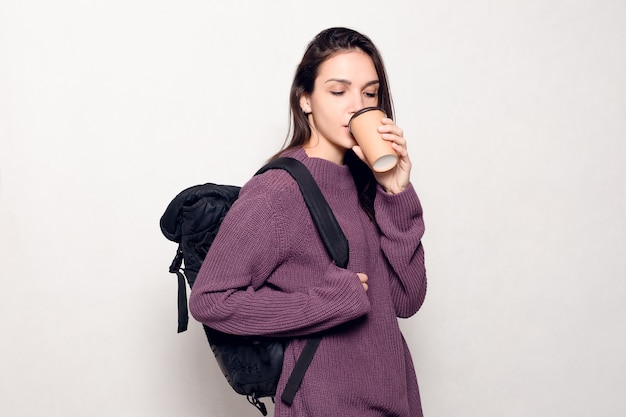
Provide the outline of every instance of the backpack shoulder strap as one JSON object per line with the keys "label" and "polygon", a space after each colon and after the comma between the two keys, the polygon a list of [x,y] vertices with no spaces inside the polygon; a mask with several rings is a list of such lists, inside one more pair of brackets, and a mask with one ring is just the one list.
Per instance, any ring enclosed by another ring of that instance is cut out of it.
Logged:
{"label": "backpack shoulder strap", "polygon": [[[286,157],[282,157],[272,161],[260,169],[255,175],[260,174],[270,169],[284,169],[296,180],[320,236],[328,252],[336,265],[342,268],[346,268],[349,260],[349,249],[348,242],[331,209],[307,167],[298,160]],[[301,354],[297,361],[281,396],[281,400],[286,404],[291,405],[307,370],[321,341],[321,336],[317,335],[308,338]]]}
{"label": "backpack shoulder strap", "polygon": [[281,157],[270,162],[260,169],[255,175],[257,175],[271,169],[282,169],[286,171],[295,179],[298,184],[306,204],[310,212],[315,225],[322,240],[327,250],[337,266],[342,268],[346,268],[349,260],[349,247],[348,242],[331,209],[318,186],[307,167],[299,161],[293,158],[285,157]]}

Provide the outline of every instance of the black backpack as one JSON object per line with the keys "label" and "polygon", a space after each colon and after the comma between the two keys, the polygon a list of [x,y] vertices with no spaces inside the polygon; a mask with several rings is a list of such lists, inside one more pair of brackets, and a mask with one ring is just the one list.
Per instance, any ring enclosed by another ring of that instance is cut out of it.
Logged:
{"label": "black backpack", "polygon": [[[208,250],[216,235],[223,219],[238,196],[241,187],[208,183],[185,189],[172,200],[160,220],[160,227],[166,238],[179,244],[177,253],[168,271],[178,276],[178,333],[187,331],[188,319],[186,280],[191,288]],[[284,349],[289,340],[256,336],[239,336],[223,333],[203,325],[210,346],[227,381],[236,392],[246,396],[249,402],[259,409],[263,415],[267,415],[267,410],[259,398],[268,397],[274,398],[282,368]],[[349,248],[347,240],[325,199],[307,168],[300,162],[292,158],[278,158],[261,168],[255,175],[260,174],[270,169],[282,169],[288,171],[297,182],[321,238],[330,256],[337,266],[344,268],[348,265]],[[321,335],[309,337],[281,396],[282,401],[290,406],[321,340]],[[180,267],[184,260],[184,268]]]}

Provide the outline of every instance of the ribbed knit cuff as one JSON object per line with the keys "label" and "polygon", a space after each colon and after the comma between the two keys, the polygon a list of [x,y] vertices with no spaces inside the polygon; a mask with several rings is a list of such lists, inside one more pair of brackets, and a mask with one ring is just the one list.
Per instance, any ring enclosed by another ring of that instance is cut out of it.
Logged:
{"label": "ribbed knit cuff", "polygon": [[384,191],[383,187],[378,184],[375,206],[376,218],[381,228],[385,229],[386,223],[391,223],[390,226],[401,231],[409,230],[414,225],[416,218],[422,217],[422,208],[421,203],[411,183],[404,190],[397,194],[390,194]]}

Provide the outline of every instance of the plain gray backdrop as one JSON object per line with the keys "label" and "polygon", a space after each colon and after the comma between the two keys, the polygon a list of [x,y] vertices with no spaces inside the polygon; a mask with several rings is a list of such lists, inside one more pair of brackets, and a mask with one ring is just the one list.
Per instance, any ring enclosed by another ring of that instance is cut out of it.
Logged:
{"label": "plain gray backdrop", "polygon": [[169,201],[184,187],[206,182],[242,185],[266,159],[280,148],[287,133],[289,85],[306,44],[321,30],[331,26],[349,26],[370,36],[381,50],[390,77],[398,125],[404,129],[414,167],[412,178],[424,205],[427,230],[424,240],[429,280],[427,301],[415,317],[400,322],[415,360],[426,417],[625,416],[626,277],[626,3],[618,0],[526,1],[451,0],[427,1],[159,1],[1,0],[0,5],[0,359],[0,414],[4,416],[158,417],[255,416],[260,414],[226,386],[196,322],[187,333],[176,335],[176,279],[167,270],[177,247],[160,233],[159,220]]}

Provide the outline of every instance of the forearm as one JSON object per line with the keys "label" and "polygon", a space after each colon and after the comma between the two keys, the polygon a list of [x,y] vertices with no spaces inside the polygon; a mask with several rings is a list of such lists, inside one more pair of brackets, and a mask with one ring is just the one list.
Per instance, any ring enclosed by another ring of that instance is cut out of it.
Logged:
{"label": "forearm", "polygon": [[411,184],[406,190],[396,195],[377,195],[376,217],[381,231],[381,247],[391,267],[391,288],[397,315],[401,317],[408,317],[415,313],[423,303],[426,292],[426,275],[424,257],[424,251],[421,241],[424,231],[424,225],[421,204]]}
{"label": "forearm", "polygon": [[335,271],[324,280],[325,285],[312,287],[298,292],[284,292],[268,286],[263,286],[256,290],[251,287],[217,292],[192,293],[190,300],[190,310],[194,318],[208,326],[227,333],[246,335],[252,334],[272,336],[301,336],[323,331],[360,317],[369,311],[369,301],[355,273],[332,266]]}

